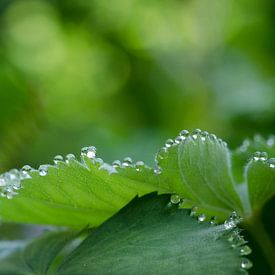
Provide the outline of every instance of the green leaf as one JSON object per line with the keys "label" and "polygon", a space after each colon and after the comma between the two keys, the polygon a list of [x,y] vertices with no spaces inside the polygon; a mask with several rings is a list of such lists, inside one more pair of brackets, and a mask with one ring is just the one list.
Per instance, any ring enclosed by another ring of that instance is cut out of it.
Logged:
{"label": "green leaf", "polygon": [[242,184],[245,180],[245,167],[255,152],[265,152],[271,157],[275,157],[275,136],[270,136],[270,137],[266,139],[259,135],[255,135],[253,139],[245,139],[243,143],[240,147],[233,151],[232,155],[233,165],[233,170],[234,176],[237,182]]}
{"label": "green leaf", "polygon": [[239,249],[233,249],[224,236],[225,230],[224,226],[212,226],[206,222],[201,224],[189,215],[189,211],[171,204],[169,195],[158,196],[151,194],[139,199],[135,199],[112,218],[93,231],[89,237],[64,260],[57,272],[58,275],[73,274],[188,274],[243,274],[240,269],[240,262]]}
{"label": "green leaf", "polygon": [[275,195],[275,159],[265,160],[267,161],[258,160],[256,156],[256,161],[255,159],[251,161],[246,168],[246,176],[248,187],[248,193],[250,204],[252,209],[251,210],[256,213],[263,207],[265,203]]}
{"label": "green leaf", "polygon": [[[92,151],[90,158],[83,154],[81,162],[71,159],[64,161],[56,161],[55,165],[46,167],[48,171],[33,171],[29,173],[32,178],[26,178],[26,174],[21,172],[21,181],[23,188],[17,191],[18,195],[14,196],[12,200],[1,198],[0,217],[7,221],[42,224],[64,225],[76,228],[82,228],[88,224],[94,227],[98,226],[127,204],[132,198],[156,191],[160,194],[165,193],[175,193],[183,197],[182,207],[189,208],[196,205],[199,209],[197,213],[204,213],[208,216],[218,216],[219,221],[224,221],[233,210],[245,216],[249,213],[251,208],[248,191],[248,184],[245,180],[242,184],[237,185],[233,179],[231,163],[231,156],[226,144],[221,140],[207,133],[196,131],[191,134],[182,133],[175,141],[169,140],[156,156],[157,161],[155,170],[142,164],[132,166],[131,161],[127,160],[121,165],[110,166],[94,156]],[[2,190],[8,190],[5,195],[14,194],[14,186],[10,186],[9,181],[18,186],[17,180],[11,180],[18,171],[12,171],[0,177],[0,185],[4,186]],[[270,145],[270,140],[263,143]],[[258,144],[263,144],[258,139]],[[262,206],[262,201],[257,204]],[[261,188],[259,183],[257,189]]]}
{"label": "green leaf", "polygon": [[226,218],[232,210],[236,210],[240,211],[241,207],[241,203],[235,187],[231,171],[231,163],[230,154],[226,144],[212,135],[196,131],[191,135],[179,136],[182,141],[171,146],[162,148],[157,157],[160,166],[163,172],[160,176],[161,187],[167,188],[173,192],[181,195],[189,205],[193,204],[203,209],[211,214]]}
{"label": "green leaf", "polygon": [[26,246],[26,242],[0,242],[0,250],[4,245],[6,253],[0,259],[0,274],[11,274],[15,275],[28,274],[36,275],[43,274],[47,274],[48,270],[56,257],[64,247],[72,241],[77,235],[75,232],[65,231],[61,231],[59,232],[53,232],[47,233],[27,245]]}
{"label": "green leaf", "polygon": [[1,241],[0,244],[0,275],[5,275],[9,274],[16,275],[30,275],[32,274],[25,263],[24,262],[21,256],[21,254],[23,250],[26,246],[27,242],[19,241]]}
{"label": "green leaf", "polygon": [[[112,167],[104,163],[99,163],[99,159],[90,159],[84,156],[82,163],[72,159],[66,162],[60,161],[54,166],[47,167],[48,172],[43,170],[30,172],[31,178],[20,180],[23,188],[18,191],[20,195],[15,195],[11,201],[6,198],[1,199],[0,215],[4,220],[28,223],[62,225],[78,228],[82,228],[88,224],[91,226],[97,226],[110,217],[137,195],[142,195],[157,190],[157,179],[152,170],[145,167],[139,175],[131,179],[121,175]],[[2,176],[2,179],[8,178],[17,173],[12,171],[6,175]],[[143,172],[147,176],[144,180]]]}
{"label": "green leaf", "polygon": [[76,237],[76,233],[68,231],[62,232],[52,232],[44,235],[28,245],[24,251],[22,256],[24,261],[31,271],[36,275],[41,274],[46,274],[52,263],[60,251],[69,243]]}

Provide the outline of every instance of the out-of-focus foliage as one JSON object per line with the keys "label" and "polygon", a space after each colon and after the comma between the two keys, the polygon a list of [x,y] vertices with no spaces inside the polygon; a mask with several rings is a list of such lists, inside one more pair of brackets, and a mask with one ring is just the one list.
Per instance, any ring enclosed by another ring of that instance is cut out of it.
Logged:
{"label": "out-of-focus foliage", "polygon": [[275,3],[270,0],[256,1],[210,0],[206,2],[197,0],[149,1],[142,0],[88,1],[44,1],[38,0],[15,1],[5,0],[0,3],[1,30],[0,35],[0,150],[1,171],[28,162],[36,166],[40,161],[49,162],[55,153],[77,152],[82,145],[94,143],[107,161],[115,157],[123,157],[130,152],[133,157],[151,161],[151,155],[160,145],[166,136],[182,128],[200,127],[214,132],[236,144],[245,136],[250,136],[253,132],[271,133],[275,125],[275,59],[274,50],[275,38],[274,21]]}
{"label": "out-of-focus foliage", "polygon": [[[227,141],[233,147],[239,145],[244,138],[259,133],[267,136],[275,133],[275,2],[271,0],[206,0],[112,0],[77,0],[1,0],[0,5],[0,172],[29,163],[36,167],[41,163],[52,162],[54,154],[78,153],[81,146],[94,144],[106,162],[130,155],[136,160],[141,159],[153,164],[152,156],[163,143],[167,136],[171,136],[181,129],[203,128],[216,133]],[[257,249],[253,249],[255,274],[264,272],[262,263],[256,264],[258,258]],[[268,216],[265,223],[274,239],[274,220]],[[271,205],[263,215],[274,212]],[[18,236],[21,227],[13,233]],[[12,233],[9,227],[3,231]]]}

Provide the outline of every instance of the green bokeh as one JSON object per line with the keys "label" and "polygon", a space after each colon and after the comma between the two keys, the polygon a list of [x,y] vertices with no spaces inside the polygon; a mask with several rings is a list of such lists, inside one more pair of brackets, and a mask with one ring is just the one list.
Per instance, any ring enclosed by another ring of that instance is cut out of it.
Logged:
{"label": "green bokeh", "polygon": [[[128,156],[152,164],[155,153],[168,137],[173,138],[183,128],[190,129],[200,128],[215,133],[227,141],[232,148],[241,144],[242,140],[257,133],[266,135],[275,133],[275,2],[271,0],[168,0],[74,0],[0,0],[0,172],[29,163],[37,168],[40,164],[51,163],[54,155],[74,153],[78,156],[82,146],[95,145],[98,150],[98,155],[108,162]],[[263,272],[265,264],[252,240],[254,273]],[[21,227],[14,232],[2,227],[3,237],[8,231],[20,238]],[[267,212],[274,213],[274,202]],[[272,231],[272,222],[267,223],[267,227]]]}
{"label": "green bokeh", "polygon": [[43,1],[39,0],[13,1],[1,1],[0,8],[1,30],[0,39],[0,170],[4,170],[28,163],[37,166],[42,163],[51,162],[55,154],[78,153],[83,145],[96,145],[100,156],[109,162],[130,155],[136,160],[141,159],[152,164],[154,154],[168,136],[173,137],[183,128],[189,129],[200,128],[214,132],[229,142],[232,147],[238,145],[242,139],[255,133],[269,134],[275,132],[275,56],[274,52],[275,36],[275,3],[270,0],[256,1],[213,0],[203,1],[198,0],[148,1],[143,0],[87,1]]}

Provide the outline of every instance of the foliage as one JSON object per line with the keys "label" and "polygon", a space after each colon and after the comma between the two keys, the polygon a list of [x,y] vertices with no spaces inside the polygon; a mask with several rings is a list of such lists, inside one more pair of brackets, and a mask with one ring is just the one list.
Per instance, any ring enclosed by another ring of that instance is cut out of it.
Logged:
{"label": "foliage", "polygon": [[[13,169],[0,177],[3,198],[1,202],[0,216],[6,221],[68,226],[79,230],[87,225],[99,228],[90,232],[88,238],[67,257],[56,274],[65,274],[86,272],[103,273],[112,270],[114,274],[131,272],[142,273],[146,270],[159,273],[163,268],[181,270],[182,263],[187,273],[193,270],[198,274],[217,269],[225,274],[233,274],[242,268],[249,268],[252,264],[246,259],[238,260],[239,255],[249,254],[250,250],[236,225],[242,220],[242,226],[253,234],[259,229],[260,222],[259,213],[266,203],[274,196],[275,167],[274,158],[268,158],[267,153],[255,152],[244,167],[244,182],[236,182],[239,169],[231,165],[231,156],[226,143],[212,134],[196,130],[190,134],[184,129],[175,140],[169,139],[156,155],[156,165],[152,168],[140,161],[133,164],[131,158],[126,158],[121,162],[117,160],[111,166],[96,156],[96,147],[84,147],[81,152],[81,163],[71,154],[67,155],[65,162],[61,156],[55,156],[54,165],[41,165],[37,171],[29,166],[23,167],[21,171]],[[184,236],[191,236],[181,239],[183,246],[189,246],[188,255],[195,259],[200,255],[210,255],[219,249],[226,254],[225,258],[229,261],[231,256],[236,258],[230,268],[223,269],[224,261],[217,262],[215,256],[212,263],[209,259],[197,269],[193,261],[188,268],[183,251],[176,246],[181,218]],[[256,237],[269,261],[273,258],[274,248],[268,238],[268,233],[264,232]],[[136,195],[140,196],[153,192],[172,194],[169,204],[166,196],[147,196],[129,203]],[[213,244],[207,244],[208,253],[202,249],[201,240],[206,241],[212,236]],[[175,210],[179,208],[191,208],[191,216],[196,216],[200,225],[187,215],[187,210]],[[148,253],[144,266],[140,267],[140,253]],[[156,261],[165,255],[170,260],[162,266]],[[269,139],[262,147],[273,147],[275,139]],[[165,229],[172,232],[165,239],[162,232],[165,223]],[[232,160],[241,159],[239,150],[237,150]],[[217,244],[221,239],[227,239],[230,243]],[[238,253],[226,251],[231,245]],[[103,261],[96,260],[97,264],[91,265],[94,257],[99,258]],[[221,226],[207,226],[206,221]],[[182,260],[174,258],[178,254],[182,255]],[[132,255],[129,259],[124,258],[128,252]],[[97,249],[97,241],[103,246]],[[242,148],[242,154],[248,150]],[[213,248],[220,244],[221,248]],[[2,260],[10,262],[10,258]],[[42,266],[47,264],[42,260]],[[55,257],[51,255],[51,262]],[[191,237],[191,243],[187,243]],[[111,252],[106,253],[112,247]]]}

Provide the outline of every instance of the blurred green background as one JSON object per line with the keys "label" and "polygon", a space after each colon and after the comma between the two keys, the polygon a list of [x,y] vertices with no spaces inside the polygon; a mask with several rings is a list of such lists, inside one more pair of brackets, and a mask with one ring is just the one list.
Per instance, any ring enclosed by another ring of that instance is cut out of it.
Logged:
{"label": "blurred green background", "polygon": [[42,163],[51,163],[55,154],[79,153],[82,146],[96,145],[100,157],[109,162],[130,155],[136,160],[142,159],[151,164],[155,153],[168,137],[174,137],[183,128],[189,129],[200,128],[215,133],[229,142],[231,148],[239,145],[243,139],[257,133],[267,134],[275,132],[275,4],[273,0],[207,0],[116,0],[112,1],[62,0],[26,0],[22,1],[0,0],[0,171],[19,166],[30,164],[36,167]]}
{"label": "blurred green background", "polygon": [[[104,0],[46,0],[0,0],[0,172],[27,164],[37,167],[41,164],[50,163],[56,154],[79,153],[82,146],[95,145],[98,150],[98,155],[108,162],[128,156],[152,164],[155,152],[160,148],[168,137],[174,138],[180,130],[199,128],[215,133],[228,142],[231,148],[238,146],[245,137],[250,137],[257,133],[267,135],[275,132],[275,2],[271,0],[117,0],[110,1]],[[22,235],[33,237],[36,232],[29,228],[23,230],[5,225],[3,237],[8,232],[18,238]],[[252,241],[255,272],[263,272],[262,258]],[[268,210],[263,213],[271,213],[267,220],[272,221],[273,210]]]}

